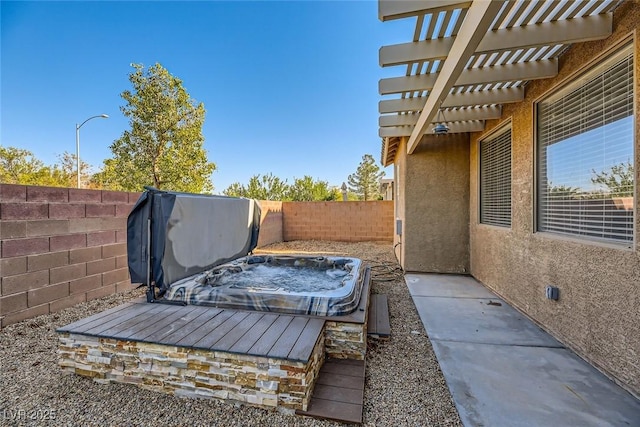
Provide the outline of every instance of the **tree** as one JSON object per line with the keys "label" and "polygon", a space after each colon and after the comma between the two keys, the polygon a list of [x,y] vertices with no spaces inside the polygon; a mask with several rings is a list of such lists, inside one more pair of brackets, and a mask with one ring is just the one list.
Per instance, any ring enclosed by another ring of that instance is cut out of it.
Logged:
{"label": "tree", "polygon": [[609,171],[603,171],[598,174],[595,170],[591,170],[594,175],[591,179],[592,183],[606,187],[610,195],[614,197],[628,197],[633,195],[635,176],[633,164],[629,161],[627,161],[611,167]]}
{"label": "tree", "polygon": [[555,198],[578,198],[583,192],[579,187],[575,187],[564,185],[555,185],[549,182],[548,189],[548,194]]}
{"label": "tree", "polygon": [[145,70],[144,66],[139,64],[131,64],[135,70],[128,77],[134,89],[122,91],[121,96],[127,103],[119,109],[129,120],[131,129],[126,131],[110,147],[114,157],[105,161],[102,171],[96,176],[94,181],[112,189],[133,191],[140,190],[147,184],[161,189],[199,193],[213,191],[211,176],[216,164],[208,161],[202,131],[205,114],[204,105],[193,100],[182,85],[182,81],[171,74],[158,63]]}
{"label": "tree", "polygon": [[[77,169],[76,154],[72,154],[66,151],[62,154],[57,156],[58,158],[58,163],[52,168],[54,169],[53,173],[58,175],[61,182],[65,187],[76,187],[77,183]],[[81,159],[80,162],[80,177],[81,187],[86,188],[96,188],[90,184],[92,181],[91,165]]]}
{"label": "tree", "polygon": [[384,171],[380,171],[379,167],[371,154],[365,154],[355,173],[348,176],[348,185],[350,190],[358,195],[362,200],[374,200],[378,198],[379,192],[379,181],[384,175]]}
{"label": "tree", "polygon": [[9,147],[0,146],[0,182],[5,183],[29,185],[27,184],[36,184],[37,176],[41,175],[45,167],[44,163],[36,158],[31,151],[9,146]]}
{"label": "tree", "polygon": [[223,191],[223,194],[234,197],[244,197],[262,200],[287,200],[286,196],[289,189],[288,184],[284,181],[270,173],[266,175],[261,176],[259,174],[251,177],[247,186],[245,186],[237,182],[231,184],[228,188]]}
{"label": "tree", "polygon": [[[4,147],[0,146],[0,182],[27,185],[35,185],[65,187],[75,187],[76,183],[75,155],[71,155],[66,152],[62,155],[58,156],[59,160],[58,164],[52,166],[46,165],[40,160],[35,157],[31,151],[14,147]],[[81,169],[85,178],[89,177],[88,170],[90,167],[87,163],[82,162]]]}
{"label": "tree", "polygon": [[294,201],[325,201],[338,200],[334,191],[330,189],[327,181],[315,180],[310,176],[305,175],[303,178],[298,178],[294,179],[294,183],[289,188],[287,192],[287,199]]}

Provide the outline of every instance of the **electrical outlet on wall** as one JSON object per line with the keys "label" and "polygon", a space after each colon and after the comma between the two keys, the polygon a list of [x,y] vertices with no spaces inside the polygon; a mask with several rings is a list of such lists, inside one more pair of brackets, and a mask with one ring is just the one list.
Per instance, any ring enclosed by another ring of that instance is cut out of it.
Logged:
{"label": "electrical outlet on wall", "polygon": [[545,290],[547,299],[556,300],[556,302],[559,298],[559,288],[551,285],[548,285]]}

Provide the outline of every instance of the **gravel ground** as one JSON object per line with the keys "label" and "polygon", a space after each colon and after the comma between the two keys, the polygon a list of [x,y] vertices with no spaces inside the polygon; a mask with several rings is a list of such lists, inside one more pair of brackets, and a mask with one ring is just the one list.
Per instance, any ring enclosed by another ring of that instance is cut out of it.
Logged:
{"label": "gravel ground", "polygon": [[[144,295],[139,289],[80,304],[57,313],[39,317],[0,329],[0,425],[133,426],[334,426],[342,424],[296,416],[283,415],[277,412],[209,400],[182,399],[141,389],[129,384],[99,384],[80,376],[63,374],[57,365],[57,343],[56,328]],[[367,359],[364,416],[364,426],[461,426],[459,418],[429,341],[411,299],[389,244],[300,241],[275,244],[264,248],[259,252],[340,254],[358,257],[371,262],[374,275],[373,292],[388,294],[392,335],[390,341],[370,343]]]}

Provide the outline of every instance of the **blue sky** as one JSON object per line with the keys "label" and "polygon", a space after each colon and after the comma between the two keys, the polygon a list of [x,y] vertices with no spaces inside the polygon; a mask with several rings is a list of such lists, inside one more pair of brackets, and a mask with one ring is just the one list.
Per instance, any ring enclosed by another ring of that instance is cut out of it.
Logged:
{"label": "blue sky", "polygon": [[377,83],[380,78],[402,75],[404,70],[379,68],[377,51],[381,45],[410,41],[414,18],[384,23],[377,19],[377,1],[229,2],[1,2],[1,145],[28,149],[46,163],[53,163],[64,150],[75,154],[75,124],[93,115],[108,114],[110,119],[94,119],[81,128],[81,158],[97,168],[111,154],[108,147],[129,125],[119,109],[124,103],[118,94],[129,88],[130,63],[149,65],[159,62],[181,80],[193,99],[203,102],[208,113],[203,130],[208,157],[218,165],[212,179],[218,193],[235,181],[246,183],[251,175],[271,172],[289,181],[307,174],[339,186],[356,168],[365,152],[379,159],[380,149],[377,121]]}

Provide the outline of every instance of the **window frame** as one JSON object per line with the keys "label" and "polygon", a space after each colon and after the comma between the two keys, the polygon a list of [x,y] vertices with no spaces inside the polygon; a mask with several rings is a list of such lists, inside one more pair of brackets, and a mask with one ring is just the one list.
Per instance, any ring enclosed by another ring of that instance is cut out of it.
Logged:
{"label": "window frame", "polygon": [[[499,124],[485,135],[478,139],[477,148],[477,212],[477,224],[481,226],[492,227],[502,230],[511,230],[513,227],[513,162],[514,158],[513,147],[513,130],[511,117]],[[511,133],[509,144],[510,148],[509,159],[510,163],[509,176],[509,207],[509,226],[482,222],[483,191],[482,180],[483,173],[482,150],[482,145],[487,142],[490,142],[500,137],[507,132]]]}
{"label": "window frame", "polygon": [[[638,206],[640,186],[637,169],[640,165],[638,142],[638,90],[640,75],[636,72],[638,59],[635,33],[629,33],[597,55],[589,60],[563,79],[548,88],[532,101],[532,129],[533,133],[532,156],[533,161],[532,168],[533,183],[532,212],[532,233],[554,239],[573,241],[584,244],[602,246],[620,250],[634,250],[637,244],[639,247],[640,226],[639,222],[640,214]],[[594,69],[600,66],[619,51],[625,48],[630,45],[632,60],[632,100],[633,104],[632,125],[632,161],[636,171],[632,193],[633,199],[632,239],[625,241],[578,234],[556,232],[545,230],[540,230],[540,172],[538,116],[538,104],[552,97],[559,91],[571,85],[574,81],[582,76],[587,75]]]}

